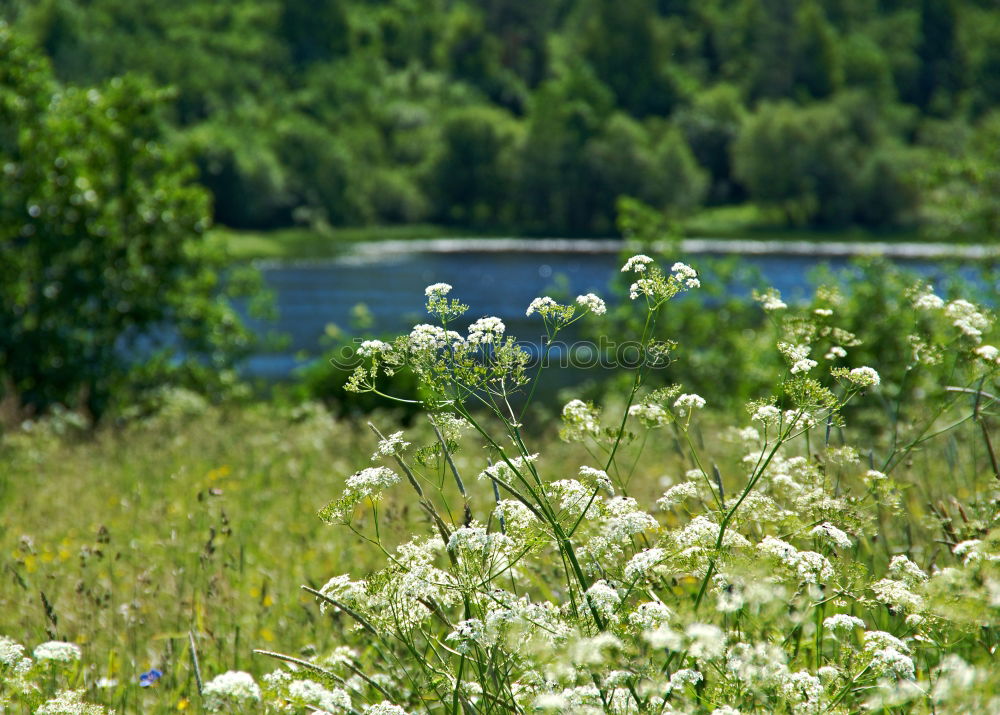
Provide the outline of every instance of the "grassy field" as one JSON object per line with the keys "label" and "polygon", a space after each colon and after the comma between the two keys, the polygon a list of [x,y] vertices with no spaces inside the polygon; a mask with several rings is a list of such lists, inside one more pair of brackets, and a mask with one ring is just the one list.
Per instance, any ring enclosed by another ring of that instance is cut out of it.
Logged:
{"label": "grassy field", "polygon": [[[329,228],[324,230],[302,227],[260,231],[245,231],[218,227],[211,232],[213,240],[220,242],[233,260],[325,258],[336,255],[352,244],[380,240],[413,240],[439,238],[506,236],[510,233],[493,233],[429,224]],[[875,232],[863,229],[813,230],[790,228],[784,224],[781,216],[750,205],[705,208],[684,221],[681,228],[684,235],[693,237],[829,241],[863,241],[870,240],[897,242],[922,240],[916,231]]]}
{"label": "grassy field", "polygon": [[[1000,354],[991,313],[961,299],[943,300],[923,285],[905,292],[862,351],[853,324],[872,297],[819,291],[813,305],[787,306],[774,291],[757,297],[774,331],[774,347],[740,330],[746,351],[777,351],[753,400],[734,406],[717,387],[696,395],[651,379],[668,347],[649,328],[673,296],[701,286],[694,270],[680,262],[664,273],[645,255],[628,260],[644,363],[620,373],[597,404],[567,398],[522,410],[510,391],[530,392],[527,359],[496,318],[477,319],[462,336],[425,324],[395,345],[371,341],[352,389],[373,391],[398,369],[413,370],[436,411],[405,422],[387,412],[338,421],[316,404],[261,403],[211,407],[190,393],[172,392],[156,413],[84,429],[67,413],[6,428],[0,442],[3,574],[0,592],[0,703],[11,713],[98,715],[66,692],[121,713],[222,712],[475,713],[857,713],[963,713],[1000,711],[1000,675],[992,664],[1000,641],[1000,475],[996,435]],[[551,338],[577,319],[625,323],[590,293],[565,307],[542,297],[531,303]],[[428,287],[428,311],[447,325],[457,324],[466,307],[451,300],[447,283]],[[843,361],[853,354],[880,361],[879,370]]]}

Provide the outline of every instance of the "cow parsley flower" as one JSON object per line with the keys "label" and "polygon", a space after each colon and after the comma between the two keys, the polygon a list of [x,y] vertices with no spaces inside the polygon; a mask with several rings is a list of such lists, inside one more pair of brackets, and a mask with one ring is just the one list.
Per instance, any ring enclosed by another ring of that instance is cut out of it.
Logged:
{"label": "cow parsley flower", "polygon": [[359,499],[376,495],[386,488],[390,487],[399,482],[400,478],[393,470],[379,466],[366,468],[350,476],[346,481],[346,489]]}
{"label": "cow parsley flower", "polygon": [[624,273],[629,272],[644,272],[647,266],[654,262],[652,258],[643,254],[637,254],[628,259],[620,271]]}
{"label": "cow parsley flower", "polygon": [[698,671],[691,669],[680,669],[673,673],[668,684],[665,689],[665,693],[669,693],[688,684],[695,685],[704,680],[703,675]]}
{"label": "cow parsley flower", "polygon": [[988,362],[996,362],[1000,363],[1000,349],[992,345],[983,345],[976,348],[974,352],[977,356]]}
{"label": "cow parsley flower", "polygon": [[313,705],[329,713],[351,709],[351,700],[347,692],[340,688],[329,690],[313,680],[303,679],[290,682],[287,687],[289,698],[305,704]]}
{"label": "cow parsley flower", "polygon": [[928,576],[919,566],[904,555],[896,555],[891,559],[888,570],[890,575],[906,583],[911,586],[924,582],[928,580]]}
{"label": "cow parsley flower", "polygon": [[945,309],[945,314],[964,335],[971,338],[977,343],[981,341],[982,331],[989,327],[990,322],[986,315],[980,312],[974,304],[962,299],[957,299],[948,303]]}
{"label": "cow parsley flower", "polygon": [[891,579],[881,579],[871,585],[871,589],[875,593],[876,599],[886,605],[906,611],[914,611],[921,610],[923,606],[923,598],[917,594],[913,593],[904,582]]}
{"label": "cow parsley flower", "polygon": [[363,715],[410,715],[407,711],[401,707],[386,701],[382,701],[381,703],[372,705],[366,705],[362,707],[362,711]]}
{"label": "cow parsley flower", "polygon": [[697,409],[701,409],[705,406],[706,402],[702,397],[696,394],[682,394],[676,400],[673,405],[678,411],[681,416],[687,415]]}
{"label": "cow parsley flower", "polygon": [[646,576],[652,569],[666,558],[666,553],[664,549],[660,548],[650,548],[639,552],[634,555],[625,566],[624,573],[625,577],[630,581],[636,581]]}
{"label": "cow parsley flower", "polygon": [[468,342],[471,344],[481,344],[497,342],[501,339],[505,331],[506,327],[502,320],[496,317],[485,317],[476,321],[469,326]]}
{"label": "cow parsley flower", "polygon": [[589,481],[612,495],[614,494],[614,486],[609,476],[606,471],[587,466],[581,466],[579,469],[579,474],[582,479]]}
{"label": "cow parsley flower", "polygon": [[621,601],[617,591],[603,580],[597,580],[586,592],[587,599],[589,603],[603,618],[607,619],[612,617]]}
{"label": "cow parsley flower", "polygon": [[670,422],[670,415],[659,405],[648,403],[644,404],[636,404],[629,407],[628,415],[636,417],[647,427],[652,428],[664,426]]}
{"label": "cow parsley flower", "polygon": [[84,694],[83,690],[63,690],[58,692],[54,698],[50,699],[34,710],[35,715],[103,715],[107,711],[101,706],[88,703],[83,700]]}
{"label": "cow parsley flower", "polygon": [[599,412],[596,408],[578,399],[573,399],[564,406],[562,412],[562,420],[563,424],[560,433],[562,439],[569,442],[580,441],[589,436],[593,437],[600,434]]}
{"label": "cow parsley flower", "polygon": [[634,627],[642,631],[650,631],[665,625],[673,616],[673,612],[669,607],[658,601],[650,601],[639,604],[633,612],[628,617],[628,622]]}
{"label": "cow parsley flower", "polygon": [[850,381],[855,384],[864,387],[872,387],[880,385],[880,376],[872,367],[862,366],[851,370],[847,376]]}
{"label": "cow parsley flower", "polygon": [[202,693],[206,709],[211,711],[223,709],[231,705],[239,707],[247,706],[252,702],[259,702],[261,698],[261,690],[250,674],[242,671],[228,671],[205,683]]}
{"label": "cow parsley flower", "polygon": [[890,647],[877,650],[872,653],[872,668],[878,674],[888,674],[899,678],[910,679],[915,678],[915,667],[912,658]]}
{"label": "cow parsley flower", "polygon": [[863,629],[866,626],[863,620],[854,616],[842,613],[827,617],[823,622],[823,627],[835,633],[841,632],[848,633],[859,628]]}
{"label": "cow parsley flower", "polygon": [[853,546],[853,542],[846,533],[828,522],[825,522],[811,529],[810,534],[816,537],[824,539],[828,541],[835,546],[842,549],[849,549]]}
{"label": "cow parsley flower", "polygon": [[774,288],[770,288],[762,293],[755,290],[752,295],[754,300],[759,302],[764,311],[771,312],[787,308],[787,305],[781,298],[780,292]]}
{"label": "cow parsley flower", "polygon": [[656,503],[657,507],[662,510],[667,510],[687,499],[692,498],[696,498],[700,492],[700,485],[695,482],[689,481],[687,482],[682,482],[669,488]]}
{"label": "cow parsley flower", "polygon": [[24,654],[24,647],[12,639],[6,636],[0,636],[0,665],[11,667],[15,666],[22,658]]}
{"label": "cow parsley flower", "polygon": [[33,654],[34,658],[39,661],[50,661],[67,663],[77,661],[81,659],[81,650],[79,646],[73,643],[58,641],[49,641],[39,645],[34,649]]}
{"label": "cow parsley flower", "polygon": [[697,272],[690,266],[681,262],[676,262],[671,269],[674,279],[679,282],[684,284],[686,288],[692,289],[700,287],[700,282],[697,277]]}
{"label": "cow parsley flower", "polygon": [[427,286],[425,289],[425,296],[429,298],[434,297],[442,297],[448,294],[452,290],[452,286],[449,284],[441,282]]}
{"label": "cow parsley flower", "polygon": [[366,357],[373,356],[387,352],[392,349],[392,345],[380,340],[365,340],[359,345],[357,352],[359,356]]}
{"label": "cow parsley flower", "polygon": [[596,315],[602,315],[606,313],[607,308],[604,300],[591,292],[586,294],[577,296],[576,303]]}
{"label": "cow parsley flower", "polygon": [[726,634],[716,625],[702,623],[693,623],[686,628],[685,633],[689,641],[688,654],[696,660],[709,660],[721,657],[725,653],[727,640]]}
{"label": "cow parsley flower", "polygon": [[410,446],[410,443],[404,440],[402,431],[398,431],[379,441],[376,451],[373,453],[371,458],[373,461],[383,457],[397,455]]}
{"label": "cow parsley flower", "polygon": [[920,310],[935,310],[943,308],[945,304],[943,300],[935,294],[930,286],[926,285],[914,296],[913,301],[914,307]]}
{"label": "cow parsley flower", "polygon": [[525,313],[526,317],[530,317],[533,313],[537,312],[544,317],[552,311],[561,307],[557,302],[548,296],[534,298],[529,305]]}
{"label": "cow parsley flower", "polygon": [[777,424],[781,419],[781,411],[773,405],[765,404],[757,408],[752,415],[752,419],[767,425]]}
{"label": "cow parsley flower", "polygon": [[839,346],[834,346],[824,355],[824,359],[831,360],[839,358],[843,358],[847,356],[847,351],[843,347]]}

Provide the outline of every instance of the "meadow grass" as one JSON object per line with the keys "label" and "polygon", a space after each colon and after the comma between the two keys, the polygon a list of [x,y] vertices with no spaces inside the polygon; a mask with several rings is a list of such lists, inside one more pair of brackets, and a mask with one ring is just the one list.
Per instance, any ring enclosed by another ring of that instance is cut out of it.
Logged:
{"label": "meadow grass", "polygon": [[[943,301],[922,285],[907,294],[913,313],[909,365],[897,382],[883,381],[875,369],[843,363],[858,340],[835,323],[839,297],[824,291],[829,307],[788,307],[774,290],[756,297],[774,324],[782,366],[770,394],[737,409],[713,410],[713,398],[643,383],[654,366],[668,368],[672,345],[652,339],[652,325],[674,296],[701,286],[696,271],[680,262],[665,273],[647,256],[635,256],[622,268],[634,281],[628,290],[645,322],[631,387],[618,388],[600,405],[573,398],[561,406],[532,407],[534,372],[499,318],[480,318],[458,334],[465,308],[443,283],[427,287],[427,309],[441,324],[421,324],[394,342],[366,341],[348,390],[379,393],[384,376],[406,369],[418,376],[427,413],[401,425],[388,413],[338,422],[316,405],[212,408],[180,392],[157,413],[90,434],[60,414],[3,436],[5,503],[3,610],[0,626],[1,696],[11,712],[98,713],[66,693],[125,712],[345,712],[376,715],[422,712],[708,713],[992,712],[1000,708],[993,654],[1000,643],[1000,550],[995,381],[1000,361],[989,314],[964,300]],[[565,306],[544,296],[528,305],[552,341],[562,328],[605,315],[605,302],[590,293]],[[34,649],[35,663],[22,658],[17,642]]]}

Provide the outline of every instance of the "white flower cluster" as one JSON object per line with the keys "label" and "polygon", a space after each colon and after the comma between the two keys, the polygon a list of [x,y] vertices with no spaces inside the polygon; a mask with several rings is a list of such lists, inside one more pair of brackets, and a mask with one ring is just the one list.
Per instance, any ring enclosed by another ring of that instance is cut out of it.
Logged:
{"label": "white flower cluster", "polygon": [[637,254],[628,259],[621,269],[621,272],[625,273],[630,272],[642,273],[646,271],[647,266],[654,263],[653,259],[643,254]]}
{"label": "white flower cluster", "polygon": [[682,394],[674,401],[673,406],[682,417],[689,414],[695,410],[704,408],[706,402],[704,398],[696,394]]}
{"label": "white flower cluster", "polygon": [[418,350],[436,350],[451,346],[461,345],[464,341],[461,335],[454,331],[447,331],[439,326],[427,324],[419,324],[414,326],[409,335],[409,343],[412,348]]}
{"label": "white flower cluster", "polygon": [[287,686],[287,691],[289,698],[301,704],[317,706],[321,710],[330,713],[342,711],[347,711],[351,710],[351,699],[347,692],[339,687],[329,690],[317,682],[308,679],[292,680]]}
{"label": "white flower cluster", "polygon": [[646,427],[653,428],[663,426],[670,423],[670,415],[659,405],[651,403],[639,403],[631,406],[628,411],[629,416],[637,417]]}
{"label": "white flower cluster", "polygon": [[630,581],[637,581],[643,578],[657,565],[666,559],[666,552],[664,549],[655,547],[646,549],[635,554],[627,563],[624,570],[625,577]]}
{"label": "white flower cluster", "polygon": [[596,315],[601,315],[605,314],[607,310],[605,301],[593,293],[589,293],[577,296],[576,303]]}
{"label": "white flower cluster", "polygon": [[841,613],[826,618],[823,622],[823,627],[835,633],[849,633],[857,629],[861,629],[865,628],[865,624],[863,620],[857,617]]}
{"label": "white flower cluster", "polygon": [[383,490],[399,482],[400,477],[390,469],[381,466],[366,468],[350,476],[346,481],[346,489],[358,499],[374,496]]}
{"label": "white flower cluster", "polygon": [[809,551],[800,551],[790,544],[786,542],[771,536],[766,536],[763,541],[758,544],[757,548],[763,554],[774,558],[790,569],[795,571],[800,582],[805,583],[823,583],[833,578],[834,572],[832,565],[827,558],[815,552]]}
{"label": "white flower cluster", "polygon": [[884,578],[872,584],[871,588],[879,602],[904,611],[918,611],[922,609],[924,604],[923,598],[912,591],[906,582],[888,578]]}
{"label": "white flower cluster", "polygon": [[598,488],[603,490],[612,495],[614,494],[614,487],[612,482],[606,471],[587,466],[581,466],[579,469],[579,476],[583,479],[592,483]]}
{"label": "white flower cluster", "polygon": [[761,304],[763,310],[770,312],[785,309],[789,306],[782,300],[780,292],[774,288],[770,288],[762,293],[754,290],[752,296],[754,300]]}
{"label": "white flower cluster", "polygon": [[791,370],[791,374],[806,373],[815,367],[819,363],[807,357],[811,351],[811,347],[807,345],[779,342],[778,347],[779,351],[792,363]]}
{"label": "white flower cluster", "polygon": [[849,549],[853,546],[853,542],[845,532],[828,522],[816,526],[810,532],[811,535],[829,541],[833,546],[843,549]]}
{"label": "white flower cluster", "polygon": [[39,645],[34,649],[33,654],[34,658],[39,661],[51,661],[68,663],[80,660],[81,656],[81,650],[79,646],[73,643],[58,641],[49,641]]}
{"label": "white flower cluster", "polygon": [[957,299],[948,303],[945,309],[945,314],[962,333],[976,342],[981,342],[982,332],[990,327],[990,320],[986,315],[979,311],[975,305],[963,299]]}
{"label": "white flower cluster", "polygon": [[851,369],[847,376],[851,382],[862,387],[874,387],[880,385],[880,376],[873,368],[865,366]]}
{"label": "white flower cluster", "polygon": [[485,317],[477,320],[469,326],[468,342],[471,344],[477,344],[496,343],[501,339],[505,331],[506,327],[502,320],[496,317]]}
{"label": "white flower cluster", "polygon": [[447,283],[440,282],[427,286],[425,289],[425,296],[429,298],[439,298],[445,296],[452,290],[452,286]]}
{"label": "white flower cluster", "polygon": [[526,317],[530,317],[533,313],[537,312],[544,317],[553,311],[562,308],[555,300],[547,296],[534,298],[529,305],[525,313]]}
{"label": "white flower cluster", "polygon": [[753,413],[752,418],[754,421],[758,421],[766,425],[774,425],[780,422],[782,414],[780,410],[773,405],[766,404],[758,407]]}
{"label": "white flower cluster", "polygon": [[913,297],[913,303],[914,307],[920,310],[935,310],[943,308],[945,304],[943,300],[934,293],[930,285],[924,285]]}
{"label": "white flower cluster", "polygon": [[675,262],[671,269],[674,279],[684,284],[687,288],[691,289],[700,287],[700,282],[697,276],[697,272],[690,266],[681,262]]}
{"label": "white flower cluster", "polygon": [[993,363],[1000,364],[1000,349],[992,345],[981,345],[974,350],[974,354],[981,359],[988,363]]}
{"label": "white flower cluster", "polygon": [[701,489],[698,483],[691,481],[679,483],[669,488],[656,502],[658,508],[662,510],[667,510],[687,499],[695,498],[699,496]]}
{"label": "white flower cluster", "polygon": [[34,710],[35,715],[104,715],[107,711],[101,706],[88,703],[83,700],[84,694],[83,690],[62,690],[57,693],[55,697],[46,701]]}
{"label": "white flower cluster", "polygon": [[380,340],[364,340],[358,348],[357,353],[363,357],[369,357],[389,352],[393,347],[389,344]]}
{"label": "white flower cluster", "polygon": [[372,455],[371,459],[374,460],[384,457],[397,455],[410,446],[410,442],[403,440],[403,431],[398,431],[379,441],[376,451]]}
{"label": "white flower cluster", "polygon": [[559,435],[567,442],[580,441],[589,436],[594,437],[600,434],[599,413],[597,409],[578,399],[574,399],[565,404],[562,411],[562,428]]}
{"label": "white flower cluster", "polygon": [[261,690],[250,674],[242,671],[228,671],[217,676],[205,683],[202,693],[206,709],[212,711],[225,709],[231,706],[244,707],[261,700]]}

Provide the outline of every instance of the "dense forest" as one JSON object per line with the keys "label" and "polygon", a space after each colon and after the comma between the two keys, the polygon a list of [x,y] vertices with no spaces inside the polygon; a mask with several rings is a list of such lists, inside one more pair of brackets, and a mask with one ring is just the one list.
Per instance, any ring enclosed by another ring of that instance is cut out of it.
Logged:
{"label": "dense forest", "polygon": [[744,204],[795,227],[918,228],[931,238],[984,238],[1000,230],[1000,9],[990,0],[306,0],[0,0],[0,14],[17,34],[49,56],[57,80],[67,86],[100,86],[125,73],[174,90],[165,117],[171,143],[196,160],[201,181],[213,194],[215,221],[236,228],[268,228],[295,224],[344,225],[432,222],[477,230],[537,234],[600,235],[614,232],[617,198],[627,195],[676,218],[710,207]]}

